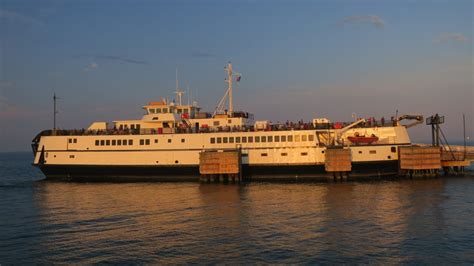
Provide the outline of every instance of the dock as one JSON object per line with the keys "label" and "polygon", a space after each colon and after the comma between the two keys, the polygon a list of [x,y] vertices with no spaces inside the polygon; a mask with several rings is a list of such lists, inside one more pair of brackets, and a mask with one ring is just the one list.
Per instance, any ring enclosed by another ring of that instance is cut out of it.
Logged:
{"label": "dock", "polygon": [[242,180],[242,172],[241,153],[240,149],[236,149],[232,150],[218,150],[204,151],[200,152],[199,162],[200,181],[208,183],[212,182],[227,183],[240,183]]}

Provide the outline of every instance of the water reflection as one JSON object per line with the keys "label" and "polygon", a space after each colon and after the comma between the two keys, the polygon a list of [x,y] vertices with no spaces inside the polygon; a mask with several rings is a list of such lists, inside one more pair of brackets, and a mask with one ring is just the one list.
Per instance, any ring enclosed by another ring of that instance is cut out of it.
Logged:
{"label": "water reflection", "polygon": [[[149,262],[173,263],[260,262],[322,262],[331,263],[344,262],[369,263],[431,262],[433,248],[445,259],[463,251],[463,244],[459,244],[457,249],[446,249],[449,244],[445,238],[474,228],[472,224],[451,219],[451,215],[461,215],[451,208],[454,203],[460,212],[473,211],[472,205],[467,205],[452,195],[465,188],[461,186],[453,191],[452,185],[460,185],[444,179],[414,181],[330,184],[255,184],[240,186],[229,185],[169,184],[150,183],[132,184],[85,184],[42,182],[35,191],[34,197],[38,211],[41,234],[40,249],[44,255],[41,261],[46,263]],[[473,195],[466,194],[462,200],[473,202]],[[474,187],[472,179],[464,179],[465,185]],[[474,243],[472,232],[467,241]],[[462,259],[473,259],[463,253]]]}

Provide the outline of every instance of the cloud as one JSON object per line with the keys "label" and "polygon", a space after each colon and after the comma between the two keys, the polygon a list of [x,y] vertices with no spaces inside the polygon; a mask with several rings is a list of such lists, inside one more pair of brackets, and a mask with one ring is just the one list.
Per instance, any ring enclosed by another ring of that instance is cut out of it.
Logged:
{"label": "cloud", "polygon": [[211,58],[216,57],[216,55],[211,53],[200,51],[194,51],[191,55],[192,57],[199,58]]}
{"label": "cloud", "polygon": [[463,42],[467,42],[468,40],[468,39],[464,34],[460,33],[442,33],[433,41],[436,42],[445,42],[450,41]]}
{"label": "cloud", "polygon": [[36,18],[27,15],[21,14],[16,12],[3,9],[0,9],[0,19],[4,19],[12,21],[12,22],[16,22],[24,24],[40,26],[42,27],[46,25],[45,24],[44,22]]}
{"label": "cloud", "polygon": [[351,16],[345,17],[341,23],[344,24],[352,24],[369,23],[380,29],[384,28],[385,24],[385,23],[379,16],[375,15],[364,15],[362,16]]}
{"label": "cloud", "polygon": [[90,57],[92,60],[97,61],[102,60],[117,61],[127,63],[136,64],[147,65],[150,63],[149,62],[141,60],[132,59],[124,57],[112,55],[101,55],[95,54],[97,55],[82,54],[75,57]]}
{"label": "cloud", "polygon": [[100,66],[95,62],[91,62],[90,64],[86,66],[83,70],[86,72],[93,70],[98,68]]}

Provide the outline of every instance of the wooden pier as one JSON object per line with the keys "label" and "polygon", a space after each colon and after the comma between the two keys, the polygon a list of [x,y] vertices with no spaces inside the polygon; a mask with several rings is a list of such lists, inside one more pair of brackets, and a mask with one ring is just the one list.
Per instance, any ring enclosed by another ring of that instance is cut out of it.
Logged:
{"label": "wooden pier", "polygon": [[344,180],[348,179],[348,175],[352,170],[352,158],[350,149],[336,148],[329,148],[326,150],[325,163],[325,172],[332,173],[332,177],[330,174],[329,178]]}
{"label": "wooden pier", "polygon": [[441,167],[441,153],[439,147],[435,147],[409,146],[399,147],[399,174],[410,177],[437,176]]}
{"label": "wooden pier", "polygon": [[214,150],[212,151],[202,151],[200,154],[200,163],[199,167],[200,175],[200,181],[209,183],[211,182],[230,183],[240,183],[242,179],[241,150],[222,150],[218,151]]}

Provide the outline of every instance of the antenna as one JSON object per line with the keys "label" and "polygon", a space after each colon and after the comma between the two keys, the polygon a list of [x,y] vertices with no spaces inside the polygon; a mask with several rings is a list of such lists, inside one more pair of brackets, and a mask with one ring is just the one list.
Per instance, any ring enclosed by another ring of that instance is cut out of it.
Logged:
{"label": "antenna", "polygon": [[190,82],[186,81],[187,93],[188,97],[187,98],[187,104],[189,107],[190,103],[190,92],[189,83]]}
{"label": "antenna", "polygon": [[179,106],[183,105],[182,104],[182,96],[184,93],[184,92],[179,90],[179,86],[178,73],[178,66],[176,69],[176,89],[175,93],[177,97],[177,100],[176,98],[174,99],[178,101]]}

